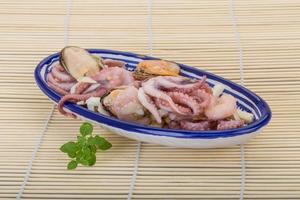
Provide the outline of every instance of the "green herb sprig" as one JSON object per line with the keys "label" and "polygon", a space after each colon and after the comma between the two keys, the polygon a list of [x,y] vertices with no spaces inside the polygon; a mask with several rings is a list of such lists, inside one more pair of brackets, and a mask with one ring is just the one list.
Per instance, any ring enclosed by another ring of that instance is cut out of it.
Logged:
{"label": "green herb sprig", "polygon": [[68,163],[67,168],[67,169],[71,170],[76,168],[79,164],[81,164],[85,166],[93,166],[96,162],[96,153],[99,149],[103,151],[110,149],[112,146],[112,144],[104,138],[97,135],[93,136],[92,135],[93,129],[93,125],[87,122],[85,122],[81,125],[80,130],[80,135],[77,136],[77,141],[73,142],[74,141],[70,141],[66,143],[60,147],[60,150],[68,155],[72,160]]}

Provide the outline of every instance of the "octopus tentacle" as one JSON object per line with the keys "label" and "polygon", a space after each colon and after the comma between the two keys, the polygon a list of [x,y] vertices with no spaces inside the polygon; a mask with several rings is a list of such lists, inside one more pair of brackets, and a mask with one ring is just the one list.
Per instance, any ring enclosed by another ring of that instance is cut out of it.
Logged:
{"label": "octopus tentacle", "polygon": [[61,95],[65,95],[69,94],[69,92],[64,90],[64,89],[61,88],[54,84],[50,82],[48,82],[48,85],[55,91]]}
{"label": "octopus tentacle", "polygon": [[178,92],[168,92],[167,94],[170,96],[175,103],[178,103],[182,105],[185,105],[190,108],[193,112],[193,113],[191,114],[196,115],[200,114],[200,112],[204,112],[203,111],[197,102],[194,98],[186,94]]}
{"label": "octopus tentacle", "polygon": [[142,84],[142,87],[145,93],[153,97],[157,98],[162,99],[168,102],[171,108],[175,111],[180,114],[186,114],[184,113],[183,113],[178,109],[176,105],[173,101],[171,97],[170,97],[164,92],[158,89],[156,83],[156,78],[153,78]]}
{"label": "octopus tentacle", "polygon": [[180,121],[180,125],[182,129],[187,130],[199,131],[208,130],[210,129],[210,122],[208,121],[195,122],[185,121]]}
{"label": "octopus tentacle", "polygon": [[211,87],[206,83],[205,83],[201,86],[201,90],[202,88],[206,93],[210,94],[213,94]]}
{"label": "octopus tentacle", "polygon": [[85,90],[91,86],[91,83],[83,82],[81,82],[76,86],[75,90],[75,94],[82,94]]}
{"label": "octopus tentacle", "polygon": [[226,121],[223,120],[219,121],[217,126],[217,130],[224,130],[229,129],[238,128],[244,125],[244,121],[242,120],[234,120]]}
{"label": "octopus tentacle", "polygon": [[52,73],[49,73],[47,77],[47,81],[66,91],[69,91],[71,88],[75,83],[76,82],[59,82],[53,77]]}
{"label": "octopus tentacle", "polygon": [[157,123],[161,123],[162,122],[161,117],[154,103],[149,96],[147,96],[142,88],[139,88],[138,93],[138,98],[140,102],[154,117],[157,122]]}
{"label": "octopus tentacle", "polygon": [[212,96],[207,93],[202,91],[202,90],[199,89],[193,92],[193,96],[200,104],[198,105],[202,108],[206,108],[209,105],[211,97]]}
{"label": "octopus tentacle", "polygon": [[58,108],[59,112],[65,115],[74,117],[74,115],[70,113],[68,113],[63,109],[64,103],[68,101],[71,102],[84,101],[91,97],[98,97],[104,95],[106,93],[107,89],[103,88],[100,88],[96,91],[91,93],[85,94],[68,94],[62,97],[59,102],[58,104]]}
{"label": "octopus tentacle", "polygon": [[[155,103],[157,106],[158,107],[167,111],[171,112],[175,112],[167,101],[157,98],[155,98]],[[175,106],[176,104],[178,110],[180,110],[180,112],[185,114],[186,115],[192,114],[191,113],[191,109],[185,107],[175,103]]]}
{"label": "octopus tentacle", "polygon": [[[74,82],[75,80],[72,76],[66,73],[63,68],[59,65],[56,65],[51,71],[52,74],[54,78],[55,78],[61,82]],[[63,71],[61,70],[63,69]]]}
{"label": "octopus tentacle", "polygon": [[172,107],[171,109],[168,103],[169,102],[167,102],[163,100],[158,98],[154,98],[154,100],[155,104],[158,108],[163,109],[169,112],[172,112],[173,111]]}
{"label": "octopus tentacle", "polygon": [[196,89],[201,88],[204,84],[206,80],[206,76],[203,76],[201,80],[199,80],[191,82],[191,80],[181,77],[167,77],[164,79],[160,79],[160,83],[162,87],[164,87],[168,90],[180,92],[185,93],[190,93],[194,91]]}

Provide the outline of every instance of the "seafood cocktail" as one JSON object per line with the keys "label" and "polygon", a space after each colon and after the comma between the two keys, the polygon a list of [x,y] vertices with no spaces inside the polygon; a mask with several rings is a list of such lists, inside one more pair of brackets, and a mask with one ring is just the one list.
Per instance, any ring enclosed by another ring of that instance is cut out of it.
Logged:
{"label": "seafood cocktail", "polygon": [[242,110],[237,107],[237,101],[235,97],[229,94],[223,93],[225,86],[220,83],[212,87],[206,82],[206,75],[198,79],[184,77],[180,75],[181,69],[176,63],[164,60],[145,60],[138,63],[135,71],[128,71],[125,67],[127,63],[119,60],[107,59],[92,55],[84,49],[73,46],[68,46],[60,51],[60,61],[47,75],[46,79],[49,86],[57,93],[62,96],[58,104],[58,108],[61,113],[67,116],[75,117],[75,115],[65,110],[63,105],[67,102],[75,103],[95,112],[98,112],[104,115],[114,117],[128,122],[169,129],[200,131],[219,130],[233,129],[242,127],[253,122],[254,118],[253,114]]}

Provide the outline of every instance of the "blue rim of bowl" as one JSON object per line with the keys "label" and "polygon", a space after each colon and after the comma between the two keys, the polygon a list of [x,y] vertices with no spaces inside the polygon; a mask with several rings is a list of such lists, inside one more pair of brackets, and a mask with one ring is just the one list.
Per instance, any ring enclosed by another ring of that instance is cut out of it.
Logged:
{"label": "blue rim of bowl", "polygon": [[[201,139],[207,139],[224,138],[237,136],[252,133],[258,131],[268,124],[272,116],[270,108],[266,102],[260,97],[248,89],[233,82],[208,72],[188,66],[183,64],[177,63],[181,68],[196,75],[200,73],[205,74],[217,81],[226,83],[226,85],[250,98],[256,105],[260,105],[264,109],[259,119],[248,125],[240,128],[217,131],[219,130],[211,131],[194,131],[170,129],[152,127],[119,120],[113,117],[109,117],[89,110],[79,105],[68,102],[65,103],[64,107],[77,114],[83,117],[96,122],[105,124],[105,125],[124,130],[128,132],[140,133],[150,135],[190,139],[194,138]],[[59,58],[59,53],[55,53],[43,59],[37,66],[34,73],[36,82],[39,88],[51,99],[57,103],[61,97],[50,88],[43,80],[40,73],[43,66],[48,64],[55,58]],[[91,53],[104,53],[127,56],[145,60],[154,59],[160,59],[153,57],[127,52],[113,50],[99,49],[86,49]]]}

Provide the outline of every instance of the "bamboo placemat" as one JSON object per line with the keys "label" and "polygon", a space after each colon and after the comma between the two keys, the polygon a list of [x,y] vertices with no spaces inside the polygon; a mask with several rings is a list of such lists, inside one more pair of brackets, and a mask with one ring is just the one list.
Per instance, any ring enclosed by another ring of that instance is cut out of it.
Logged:
{"label": "bamboo placemat", "polygon": [[[253,0],[206,1],[184,0],[128,0],[124,1],[110,0],[97,1],[93,0],[84,1],[76,0],[13,1],[1,0],[0,5],[0,145],[0,198],[45,199],[233,199],[300,199],[300,77],[300,1],[269,0],[265,1]],[[131,51],[177,61],[207,70],[244,85],[254,91],[268,101],[273,112],[273,118],[269,126],[259,136],[243,146],[220,149],[179,149],[141,143],[118,136],[97,126],[96,132],[105,136],[112,142],[114,148],[97,156],[97,164],[91,168],[80,167],[75,171],[66,171],[67,157],[58,150],[61,144],[75,138],[80,121],[65,118],[59,114],[52,104],[39,90],[34,82],[33,71],[37,63],[46,56],[60,49],[67,44],[89,48],[101,48]]]}

